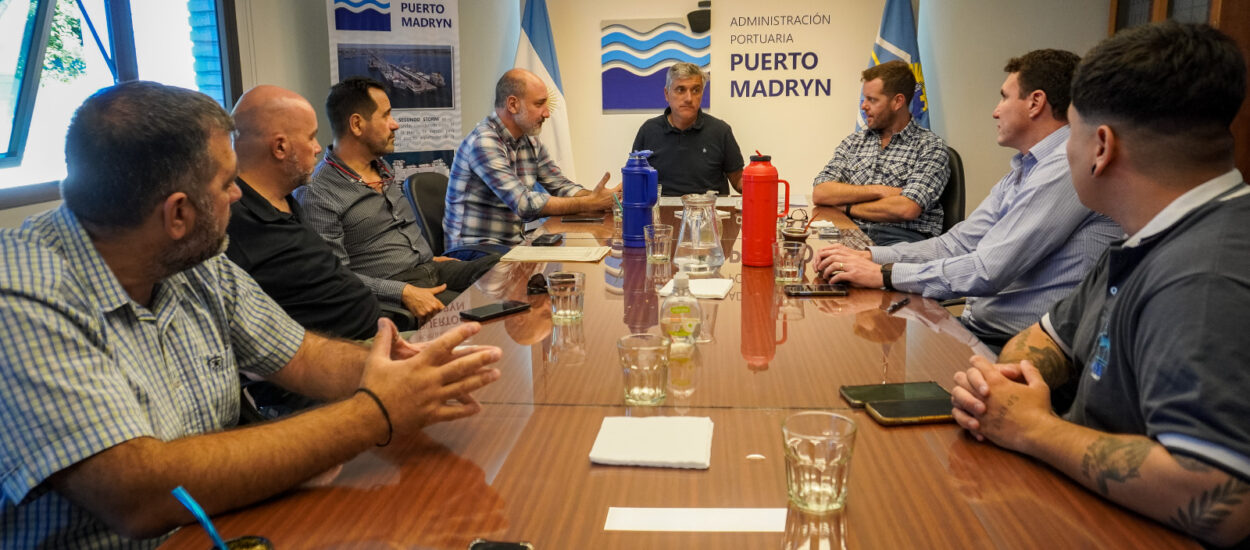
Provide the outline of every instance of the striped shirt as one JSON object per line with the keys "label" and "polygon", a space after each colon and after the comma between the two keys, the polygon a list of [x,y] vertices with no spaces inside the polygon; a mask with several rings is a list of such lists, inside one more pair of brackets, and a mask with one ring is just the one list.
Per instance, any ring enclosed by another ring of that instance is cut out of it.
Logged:
{"label": "striped shirt", "polygon": [[[853,133],[842,141],[831,160],[814,179],[813,186],[830,181],[856,185],[883,185],[902,189],[902,195],[920,206],[922,213],[914,220],[887,224],[933,236],[942,234],[943,214],[940,198],[949,177],[948,154],[943,140],[930,130],[922,128],[912,119],[902,131],[892,136],[888,145],[881,148],[881,131],[868,129]],[[874,225],[887,223],[853,219],[863,230]]]}
{"label": "striped shirt", "polygon": [[239,414],[239,370],[268,375],[278,371],[293,358],[305,334],[244,272],[221,254],[158,283],[149,307],[134,303],[99,254],[85,230],[65,206],[28,219],[19,230],[0,230],[0,380],[0,420],[5,427],[0,447],[0,548],[154,547],[161,539],[130,540],[108,530],[103,523],[43,484],[50,476],[97,453],[134,438],[149,436],[166,442],[235,425]]}
{"label": "striped shirt", "polygon": [[433,259],[433,253],[398,182],[381,158],[373,160],[374,167],[382,177],[382,192],[374,191],[328,147],[307,185],[299,188],[293,194],[304,210],[306,223],[322,236],[342,263],[353,272],[380,298],[395,304],[402,303],[403,290],[407,283],[396,279],[400,274]]}
{"label": "striped shirt", "polygon": [[545,148],[536,137],[524,136],[514,138],[493,111],[463,140],[457,149],[450,174],[443,221],[446,249],[475,244],[515,245],[523,242],[524,223],[539,218],[551,195],[568,197],[585,189],[565,177],[548,155]]}
{"label": "striped shirt", "polygon": [[988,334],[1012,335],[1037,322],[1053,304],[1071,292],[1093,266],[1112,241],[1122,236],[1122,229],[1111,220],[1082,206],[1073,187],[1066,152],[1069,130],[1066,125],[1033,146],[1027,153],[1014,155],[1010,171],[992,189],[990,194],[968,218],[940,237],[919,242],[869,248],[876,263],[893,263],[892,284],[898,289],[940,299],[969,296],[962,318],[971,329]]}

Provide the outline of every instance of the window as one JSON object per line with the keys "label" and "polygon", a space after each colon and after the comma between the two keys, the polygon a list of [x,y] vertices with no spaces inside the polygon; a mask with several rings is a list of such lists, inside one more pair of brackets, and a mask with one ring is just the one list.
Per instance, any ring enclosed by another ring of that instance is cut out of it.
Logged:
{"label": "window", "polygon": [[6,0],[0,3],[0,112],[0,166],[11,166],[19,164],[29,126],[34,98],[43,62],[43,49],[38,46],[46,41],[50,23],[52,3],[48,1],[37,1]]}
{"label": "window", "polygon": [[[0,0],[0,27],[7,32],[7,12],[28,4],[47,5],[52,19],[42,55],[42,75],[35,90],[28,124],[16,116],[9,119],[15,127],[30,128],[19,161],[10,166],[0,165],[0,207],[57,199],[53,183],[64,177],[64,135],[75,109],[91,94],[120,80],[145,79],[202,91],[228,108],[235,94],[231,93],[230,62],[222,29],[233,28],[233,2],[222,0]],[[43,183],[44,190],[34,197],[13,188]],[[0,48],[0,73],[11,56]],[[0,97],[0,107],[8,108]],[[0,86],[6,85],[1,74]]]}

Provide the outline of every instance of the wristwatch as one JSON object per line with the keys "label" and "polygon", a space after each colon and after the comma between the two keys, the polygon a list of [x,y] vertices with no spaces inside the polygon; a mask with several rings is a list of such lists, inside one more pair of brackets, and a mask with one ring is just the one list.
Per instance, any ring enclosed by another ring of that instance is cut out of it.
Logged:
{"label": "wristwatch", "polygon": [[891,291],[895,290],[892,284],[892,273],[893,263],[888,263],[881,266],[881,271],[884,288]]}

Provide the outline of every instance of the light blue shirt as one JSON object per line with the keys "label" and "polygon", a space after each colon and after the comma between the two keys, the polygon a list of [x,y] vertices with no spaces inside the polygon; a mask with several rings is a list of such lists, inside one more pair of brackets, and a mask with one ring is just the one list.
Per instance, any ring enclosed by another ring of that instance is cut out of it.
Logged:
{"label": "light blue shirt", "polygon": [[895,288],[937,299],[969,297],[962,318],[967,327],[979,332],[1012,335],[1040,320],[1051,306],[1074,289],[1112,241],[1123,237],[1123,231],[1113,221],[1082,206],[1073,187],[1066,152],[1069,129],[1065,126],[1034,145],[1027,153],[1014,155],[1010,172],[993,187],[990,194],[969,217],[941,236],[916,243],[905,243],[887,247],[869,247],[875,263],[893,263],[892,283]]}
{"label": "light blue shirt", "polygon": [[64,206],[28,219],[19,230],[0,230],[0,413],[4,429],[0,443],[0,548],[151,548],[162,539],[130,540],[110,531],[106,525],[44,484],[50,476],[102,451],[134,438],[149,437],[168,441],[236,425],[240,409],[239,369],[267,376],[287,365],[303,340],[304,331],[277,306],[242,269],[221,255],[160,281],[148,307],[131,300],[73,214]]}

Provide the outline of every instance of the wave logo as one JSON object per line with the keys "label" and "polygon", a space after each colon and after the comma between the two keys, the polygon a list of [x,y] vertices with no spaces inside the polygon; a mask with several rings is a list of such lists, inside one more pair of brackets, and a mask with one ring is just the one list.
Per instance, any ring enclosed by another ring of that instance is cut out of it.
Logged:
{"label": "wave logo", "polygon": [[335,29],[346,31],[356,30],[365,31],[391,31],[390,3],[377,0],[334,0]]}
{"label": "wave logo", "polygon": [[[668,67],[677,62],[689,62],[699,66],[706,72],[710,62],[710,0],[699,1],[699,9],[691,12],[685,18],[608,20],[601,21],[601,54],[603,111],[663,110],[667,105],[662,92]],[[710,107],[710,93],[704,92],[702,103],[704,110]]]}

